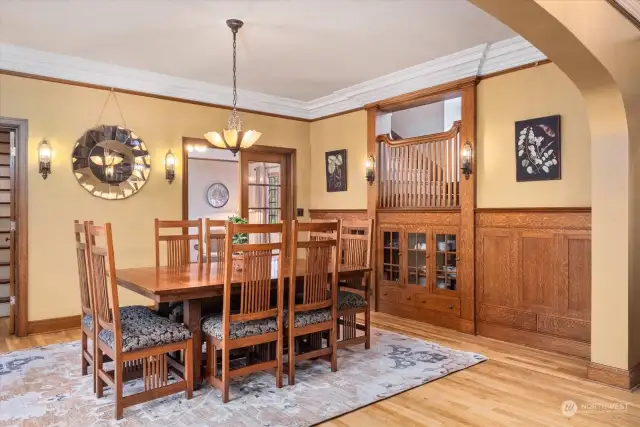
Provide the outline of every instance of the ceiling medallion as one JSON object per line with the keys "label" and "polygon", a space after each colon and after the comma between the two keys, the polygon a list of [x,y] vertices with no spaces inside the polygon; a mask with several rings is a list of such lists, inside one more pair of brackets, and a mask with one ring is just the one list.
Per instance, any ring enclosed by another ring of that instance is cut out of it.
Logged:
{"label": "ceiling medallion", "polygon": [[241,121],[236,109],[237,98],[236,77],[236,36],[238,31],[243,25],[243,21],[235,19],[230,19],[226,21],[233,34],[233,108],[228,120],[228,124],[227,129],[224,129],[221,134],[215,131],[206,133],[204,136],[211,144],[217,148],[226,149],[230,150],[235,156],[237,152],[253,145],[260,137],[261,133],[254,130],[250,130],[243,132],[241,126]]}
{"label": "ceiling medallion", "polygon": [[145,144],[132,130],[117,125],[100,125],[86,131],[77,141],[72,152],[72,166],[73,172],[80,185],[92,195],[108,200],[124,199],[137,193],[147,182],[151,169],[150,156]]}

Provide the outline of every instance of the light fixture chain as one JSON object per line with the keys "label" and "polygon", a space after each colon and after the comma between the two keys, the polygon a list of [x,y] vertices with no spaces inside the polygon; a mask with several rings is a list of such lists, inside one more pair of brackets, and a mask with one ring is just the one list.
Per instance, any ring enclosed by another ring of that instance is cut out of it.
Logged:
{"label": "light fixture chain", "polygon": [[234,30],[233,33],[233,88],[233,109],[235,112],[236,108],[237,99],[236,78],[236,40],[237,30]]}

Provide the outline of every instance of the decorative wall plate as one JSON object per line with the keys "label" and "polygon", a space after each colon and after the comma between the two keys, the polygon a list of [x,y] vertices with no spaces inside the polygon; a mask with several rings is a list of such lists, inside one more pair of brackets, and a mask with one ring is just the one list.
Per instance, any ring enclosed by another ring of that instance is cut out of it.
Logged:
{"label": "decorative wall plate", "polygon": [[85,132],[77,141],[72,152],[72,166],[74,174],[80,185],[92,195],[105,199],[124,199],[138,192],[147,181],[150,173],[150,156],[144,143],[132,130],[113,125],[100,125]]}
{"label": "decorative wall plate", "polygon": [[208,188],[207,193],[207,200],[210,205],[215,208],[220,208],[226,205],[229,199],[229,192],[227,188],[224,184],[220,183],[214,183]]}

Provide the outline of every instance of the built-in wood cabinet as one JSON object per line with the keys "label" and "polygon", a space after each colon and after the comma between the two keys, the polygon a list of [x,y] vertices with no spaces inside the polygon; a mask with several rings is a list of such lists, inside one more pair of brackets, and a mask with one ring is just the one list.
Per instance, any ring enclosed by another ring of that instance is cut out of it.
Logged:
{"label": "built-in wood cabinet", "polygon": [[[447,217],[441,214],[416,213],[403,215],[396,224],[380,224],[378,239],[378,261],[379,309],[383,312],[472,332],[468,325],[460,326],[462,282],[457,272],[461,263],[459,226],[455,225],[437,225],[437,219],[446,219],[445,223],[454,221],[460,214],[451,212]],[[419,224],[423,218],[432,218],[434,224]],[[394,214],[382,214],[383,222],[385,217]]]}
{"label": "built-in wood cabinet", "polygon": [[380,228],[381,254],[381,284],[385,286],[395,286],[400,285],[421,288],[415,290],[446,295],[458,294],[457,266],[460,259],[457,250],[459,230],[454,227],[443,228],[427,228],[416,230],[406,230],[402,228]]}

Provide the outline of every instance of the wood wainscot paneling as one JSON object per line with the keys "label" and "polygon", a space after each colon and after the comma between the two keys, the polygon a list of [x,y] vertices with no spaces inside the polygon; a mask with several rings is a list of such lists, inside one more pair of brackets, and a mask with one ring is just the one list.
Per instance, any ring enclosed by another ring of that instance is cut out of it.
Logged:
{"label": "wood wainscot paneling", "polygon": [[590,354],[591,276],[591,213],[589,208],[532,208],[528,209],[477,209],[475,217],[476,227],[476,248],[477,330],[479,334],[503,340],[516,342],[544,349],[588,358]]}
{"label": "wood wainscot paneling", "polygon": [[367,213],[367,209],[309,209],[310,218],[313,220],[333,220],[337,219],[346,220],[361,220],[366,221],[368,218]]}

